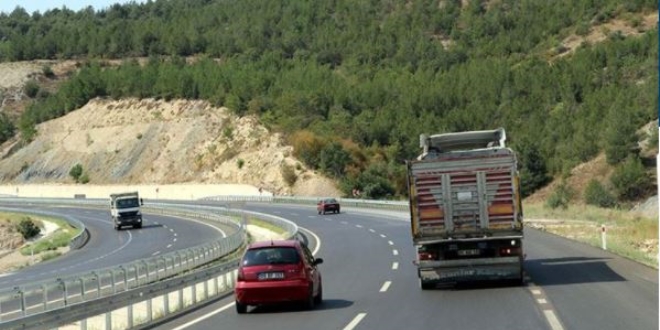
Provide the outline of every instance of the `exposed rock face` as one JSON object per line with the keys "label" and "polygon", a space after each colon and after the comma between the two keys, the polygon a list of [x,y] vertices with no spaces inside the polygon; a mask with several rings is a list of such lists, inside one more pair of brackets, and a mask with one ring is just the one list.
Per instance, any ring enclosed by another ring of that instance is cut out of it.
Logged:
{"label": "exposed rock face", "polygon": [[[5,144],[0,152],[4,157],[0,161],[0,181],[6,183],[69,183],[73,181],[69,173],[73,166],[80,163],[92,184],[240,183],[253,185],[276,194],[315,196],[337,196],[341,194],[331,181],[309,170],[292,155],[292,147],[283,144],[281,135],[271,133],[253,117],[236,117],[225,107],[215,107],[205,101],[134,99],[114,100],[94,99],[83,107],[64,116],[38,125],[38,134],[34,141],[21,148],[15,148],[11,142]],[[284,180],[281,169],[286,166],[294,170],[298,179],[291,187]]]}

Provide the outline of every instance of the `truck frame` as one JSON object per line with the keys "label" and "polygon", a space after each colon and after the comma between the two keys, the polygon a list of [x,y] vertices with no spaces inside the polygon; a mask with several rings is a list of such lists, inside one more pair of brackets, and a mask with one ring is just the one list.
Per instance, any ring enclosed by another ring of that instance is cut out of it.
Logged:
{"label": "truck frame", "polygon": [[430,289],[441,283],[452,283],[481,280],[511,280],[519,284],[523,283],[523,216],[516,153],[505,146],[506,136],[503,127],[494,130],[474,131],[430,135],[420,134],[420,146],[424,152],[415,159],[407,162],[407,179],[409,198],[412,238],[417,251],[416,265],[421,289]]}
{"label": "truck frame", "polygon": [[139,196],[138,192],[128,192],[124,193],[110,194],[111,217],[113,224],[114,230],[120,230],[122,226],[130,226],[134,228],[142,228],[142,216],[140,206],[143,205],[143,200]]}

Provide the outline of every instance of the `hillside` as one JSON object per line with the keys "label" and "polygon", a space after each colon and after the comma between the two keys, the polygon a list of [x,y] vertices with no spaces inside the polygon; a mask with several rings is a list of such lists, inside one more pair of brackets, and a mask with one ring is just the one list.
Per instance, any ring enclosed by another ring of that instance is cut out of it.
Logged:
{"label": "hillside", "polygon": [[[316,196],[340,195],[331,181],[307,169],[291,155],[291,147],[282,144],[280,135],[269,132],[252,117],[237,118],[225,108],[214,107],[203,101],[189,101],[183,100],[167,102],[150,99],[127,99],[119,101],[96,99],[65,116],[38,125],[38,136],[27,146],[15,148],[19,141],[11,141],[3,146],[0,181],[18,183],[73,182],[69,172],[75,164],[80,164],[93,184],[142,183],[235,183],[250,184],[274,193]],[[295,173],[295,183],[290,187],[283,176],[284,167]]]}

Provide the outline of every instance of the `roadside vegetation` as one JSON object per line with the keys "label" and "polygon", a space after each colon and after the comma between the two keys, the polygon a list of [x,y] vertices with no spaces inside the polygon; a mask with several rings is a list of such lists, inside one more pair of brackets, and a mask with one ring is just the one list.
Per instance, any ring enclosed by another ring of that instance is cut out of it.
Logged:
{"label": "roadside vegetation", "polygon": [[[298,157],[308,166],[336,179],[346,194],[358,188],[365,198],[402,198],[405,194],[405,160],[417,156],[419,134],[505,127],[511,146],[519,153],[524,195],[528,195],[576,166],[605,152],[610,166],[632,168],[631,163],[645,163],[636,146],[636,129],[657,117],[658,57],[657,26],[644,30],[644,16],[657,10],[656,2],[648,0],[606,0],[594,5],[592,1],[503,1],[417,0],[402,2],[336,0],[313,5],[305,1],[232,1],[174,0],[110,6],[107,10],[95,11],[92,7],[76,12],[65,9],[29,14],[20,8],[0,16],[0,60],[79,59],[79,70],[52,93],[39,93],[37,86],[27,86],[33,102],[11,127],[0,117],[0,139],[18,132],[28,141],[36,134],[35,125],[73,111],[95,97],[122,98],[202,99],[227,107],[239,115],[255,115],[274,130],[285,132]],[[596,43],[584,42],[569,53],[561,41],[572,35],[584,36],[615,20],[638,30],[636,35],[625,35],[618,30],[604,31],[606,39]],[[638,199],[654,186],[631,192],[606,184],[602,187],[619,199]],[[651,180],[644,170],[641,176],[620,184]],[[115,66],[111,60],[130,58]]]}
{"label": "roadside vegetation", "polygon": [[[60,254],[58,249],[64,247],[68,247],[69,243],[74,236],[78,234],[78,229],[71,227],[65,220],[49,217],[6,212],[0,212],[0,220],[11,225],[14,231],[21,234],[26,243],[20,249],[21,254],[26,256],[37,255],[43,260],[52,258]],[[45,227],[44,222],[49,222],[55,224],[58,228],[56,231],[43,238],[39,237]]]}
{"label": "roadside vegetation", "polygon": [[538,229],[597,247],[602,247],[601,234],[603,225],[606,229],[607,249],[614,253],[648,265],[658,269],[658,220],[644,217],[626,210],[606,209],[588,205],[570,205],[565,208],[549,208],[545,204],[525,204],[524,209],[527,226]]}

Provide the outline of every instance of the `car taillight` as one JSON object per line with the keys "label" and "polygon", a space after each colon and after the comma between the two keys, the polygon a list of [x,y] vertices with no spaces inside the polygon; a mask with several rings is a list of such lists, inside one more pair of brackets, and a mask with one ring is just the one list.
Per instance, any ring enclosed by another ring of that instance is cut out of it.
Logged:
{"label": "car taillight", "polygon": [[521,249],[518,247],[502,247],[504,248],[500,248],[499,253],[500,256],[516,256],[520,255]]}
{"label": "car taillight", "polygon": [[418,252],[418,256],[420,261],[425,260],[436,260],[437,258],[437,254],[432,252]]}
{"label": "car taillight", "polygon": [[245,276],[243,270],[240,268],[239,268],[237,276],[237,281],[245,281]]}

